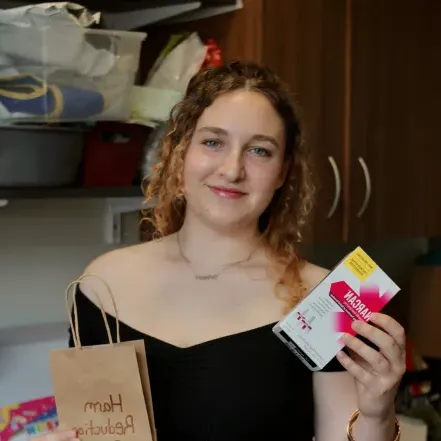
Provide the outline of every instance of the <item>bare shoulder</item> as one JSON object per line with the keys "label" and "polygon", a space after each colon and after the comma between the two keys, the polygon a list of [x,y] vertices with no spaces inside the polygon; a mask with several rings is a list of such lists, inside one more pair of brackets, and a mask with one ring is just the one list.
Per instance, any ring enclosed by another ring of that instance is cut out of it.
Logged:
{"label": "bare shoulder", "polygon": [[111,298],[108,294],[109,289],[117,302],[120,297],[127,294],[127,288],[139,286],[149,280],[150,276],[156,273],[158,268],[166,259],[166,248],[167,238],[164,239],[117,249],[101,255],[92,261],[86,268],[81,277],[80,290],[96,304],[96,295],[98,294],[106,310],[109,310]]}
{"label": "bare shoulder", "polygon": [[150,242],[117,249],[113,250],[101,255],[92,261],[85,269],[84,274],[94,274],[98,276],[107,276],[111,278],[118,277],[135,266],[142,260],[146,259],[151,260],[152,254],[157,254],[161,249],[161,241],[155,242]]}
{"label": "bare shoulder", "polygon": [[302,270],[302,278],[307,288],[308,292],[315,288],[330,272],[328,269],[315,265],[307,261]]}

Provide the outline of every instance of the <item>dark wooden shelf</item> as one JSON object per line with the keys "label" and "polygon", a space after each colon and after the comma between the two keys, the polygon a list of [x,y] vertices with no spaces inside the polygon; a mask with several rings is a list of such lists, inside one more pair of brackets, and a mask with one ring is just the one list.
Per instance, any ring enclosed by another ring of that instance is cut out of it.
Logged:
{"label": "dark wooden shelf", "polygon": [[62,198],[108,198],[131,197],[142,197],[143,195],[140,187],[136,186],[132,187],[98,187],[94,188],[76,187],[39,188],[0,188],[0,199],[39,199]]}
{"label": "dark wooden shelf", "polygon": [[[202,7],[223,6],[235,4],[235,0],[118,0],[113,2],[109,2],[104,0],[85,0],[80,3],[90,10],[98,10],[102,12],[121,12],[134,11],[142,9],[151,9],[165,7],[185,5],[197,1],[201,3]],[[0,0],[0,7],[17,7],[26,4],[37,4],[41,1],[33,0]]]}

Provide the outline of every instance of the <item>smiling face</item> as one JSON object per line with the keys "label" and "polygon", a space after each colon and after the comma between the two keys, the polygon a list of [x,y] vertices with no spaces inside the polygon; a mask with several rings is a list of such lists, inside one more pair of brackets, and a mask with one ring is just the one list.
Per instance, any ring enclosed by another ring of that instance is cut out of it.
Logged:
{"label": "smiling face", "polygon": [[198,121],[185,157],[184,168],[184,191],[187,204],[187,216],[193,214],[201,218],[204,222],[223,229],[229,229],[247,226],[257,227],[257,220],[270,203],[275,191],[284,183],[284,161],[285,139],[284,123],[269,101],[262,94],[251,91],[240,90],[220,95],[202,114]]}

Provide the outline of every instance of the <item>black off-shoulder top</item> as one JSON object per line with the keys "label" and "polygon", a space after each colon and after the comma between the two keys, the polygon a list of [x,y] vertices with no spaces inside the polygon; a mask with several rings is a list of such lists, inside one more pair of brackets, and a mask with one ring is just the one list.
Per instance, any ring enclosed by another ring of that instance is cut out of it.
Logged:
{"label": "black off-shoulder top", "polygon": [[[311,441],[314,433],[314,416],[312,374],[284,345],[272,332],[273,323],[240,333],[215,339],[186,348],[181,348],[136,330],[120,321],[120,341],[144,340],[146,349],[158,441],[274,441],[278,440],[301,441]],[[85,346],[106,344],[108,340],[100,309],[78,289],[77,302],[81,343]],[[325,367],[324,371],[344,371],[343,366],[335,359]],[[116,319],[108,314],[109,324],[115,339]],[[72,335],[69,344],[73,346]]]}

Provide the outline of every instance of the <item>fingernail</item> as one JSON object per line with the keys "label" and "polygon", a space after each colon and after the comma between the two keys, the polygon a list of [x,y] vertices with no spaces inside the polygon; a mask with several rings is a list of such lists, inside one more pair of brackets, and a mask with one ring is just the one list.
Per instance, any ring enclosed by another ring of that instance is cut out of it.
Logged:
{"label": "fingernail", "polygon": [[352,322],[352,329],[357,330],[360,326],[360,321],[356,320]]}

